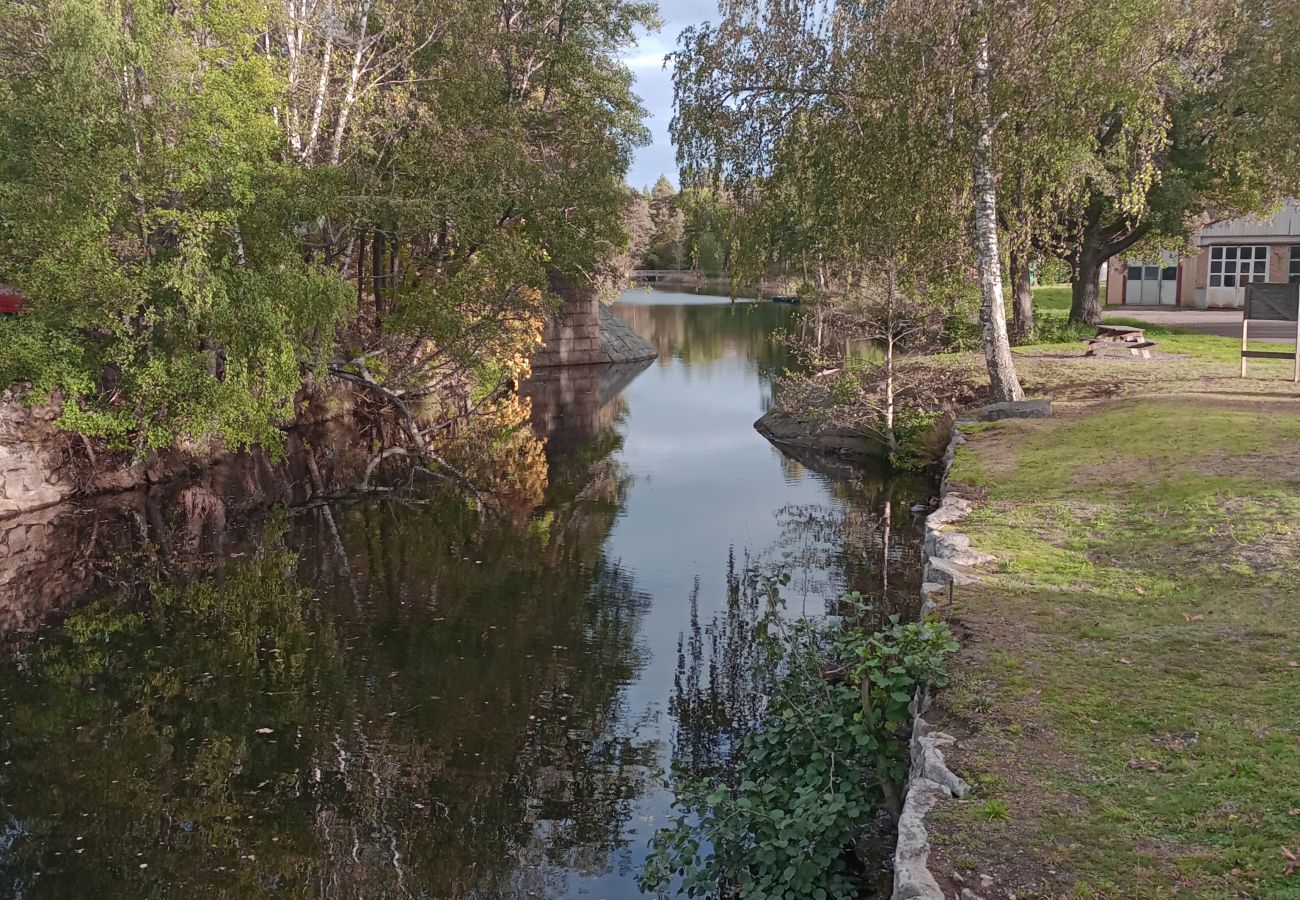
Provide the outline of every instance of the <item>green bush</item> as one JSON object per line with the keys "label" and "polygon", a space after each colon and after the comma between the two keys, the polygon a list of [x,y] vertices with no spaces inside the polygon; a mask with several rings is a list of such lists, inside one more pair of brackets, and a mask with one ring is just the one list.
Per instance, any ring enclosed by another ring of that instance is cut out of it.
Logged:
{"label": "green bush", "polygon": [[853,624],[865,611],[856,593],[841,601],[857,613],[832,624],[790,623],[773,614],[760,632],[769,650],[760,664],[779,668],[780,676],[759,725],[742,739],[728,772],[703,775],[692,771],[691,760],[674,761],[678,814],[652,838],[651,853],[638,879],[643,889],[665,894],[675,889],[690,896],[733,896],[749,900],[847,900],[858,895],[850,849],[905,779],[908,754],[903,727],[910,720],[909,703],[921,682],[946,683],[945,657],[957,648],[946,626],[933,622],[901,624],[895,616],[884,630],[868,635]]}
{"label": "green bush", "polygon": [[937,425],[943,418],[943,412],[906,407],[900,407],[896,410],[894,426],[895,438],[899,446],[898,451],[891,455],[890,463],[894,468],[904,470],[914,470],[919,469],[932,462],[932,439]]}
{"label": "green bush", "polygon": [[1077,342],[1095,336],[1096,326],[1069,322],[1066,315],[1044,313],[1040,310],[1035,318],[1035,327],[1017,341],[1017,345],[1042,344],[1061,344]]}
{"label": "green bush", "polygon": [[979,324],[972,317],[958,316],[953,316],[946,321],[940,337],[940,345],[945,352],[967,352],[979,349],[981,345],[981,336]]}

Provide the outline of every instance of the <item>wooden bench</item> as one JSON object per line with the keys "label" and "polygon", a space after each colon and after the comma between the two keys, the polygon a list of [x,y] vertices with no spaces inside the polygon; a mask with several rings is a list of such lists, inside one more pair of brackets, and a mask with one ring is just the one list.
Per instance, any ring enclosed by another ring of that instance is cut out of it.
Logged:
{"label": "wooden bench", "polygon": [[1084,355],[1092,357],[1103,357],[1108,350],[1117,349],[1128,350],[1131,355],[1150,360],[1150,348],[1155,347],[1157,342],[1146,340],[1143,329],[1131,326],[1107,325],[1100,325],[1094,338],[1081,341],[1089,347]]}

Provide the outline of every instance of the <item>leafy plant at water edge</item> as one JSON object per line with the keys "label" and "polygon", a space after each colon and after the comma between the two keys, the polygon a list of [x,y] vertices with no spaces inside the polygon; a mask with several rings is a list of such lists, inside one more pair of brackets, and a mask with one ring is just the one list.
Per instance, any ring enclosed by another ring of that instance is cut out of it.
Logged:
{"label": "leafy plant at water edge", "polygon": [[[931,622],[902,625],[895,616],[884,630],[868,635],[852,624],[855,615],[835,623],[789,622],[772,613],[761,630],[769,650],[761,665],[777,667],[781,673],[760,725],[742,739],[728,773],[700,776],[692,770],[691,759],[674,762],[679,814],[652,839],[652,851],[639,878],[642,888],[664,894],[676,889],[690,896],[738,896],[747,900],[853,898],[858,892],[850,849],[886,805],[894,808],[908,757],[904,726],[912,694],[923,681],[946,683],[945,656],[957,648],[946,626]],[[842,601],[851,608],[861,603],[857,596]]]}
{"label": "leafy plant at water edge", "polygon": [[943,414],[936,410],[927,410],[909,406],[899,406],[893,427],[899,449],[891,455],[890,462],[894,468],[904,470],[918,470],[933,459],[929,442]]}

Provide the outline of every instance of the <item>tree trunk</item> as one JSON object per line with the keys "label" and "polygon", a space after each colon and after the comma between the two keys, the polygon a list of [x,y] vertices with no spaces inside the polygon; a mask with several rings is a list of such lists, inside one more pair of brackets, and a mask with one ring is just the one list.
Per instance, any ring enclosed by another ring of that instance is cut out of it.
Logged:
{"label": "tree trunk", "polygon": [[357,260],[356,283],[357,292],[356,296],[358,316],[363,312],[363,299],[365,275],[365,266],[367,247],[367,232],[364,228],[359,233]]}
{"label": "tree trunk", "polygon": [[[1017,375],[1010,347],[1003,294],[997,218],[997,188],[993,170],[993,124],[989,95],[990,67],[988,33],[981,23],[972,92],[976,108],[977,132],[972,161],[972,170],[975,193],[975,219],[974,226],[975,248],[981,287],[981,337],[990,379],[992,401],[997,402],[1024,400],[1024,394]],[[976,3],[976,14],[983,16],[982,3]]]}
{"label": "tree trunk", "polygon": [[385,236],[383,232],[376,227],[372,237],[372,288],[374,307],[374,325],[377,330],[381,327],[381,320],[384,309],[383,292],[384,280],[384,254]]}
{"label": "tree trunk", "polygon": [[1009,254],[1010,272],[1013,288],[1013,315],[1012,330],[1017,339],[1024,339],[1032,335],[1034,328],[1034,313],[1032,288],[1027,256],[1022,252],[1013,251]]}
{"label": "tree trunk", "polygon": [[1099,299],[1099,288],[1101,267],[1104,261],[1099,253],[1086,247],[1079,254],[1073,275],[1072,285],[1071,306],[1069,317],[1070,323],[1099,324],[1103,321]]}
{"label": "tree trunk", "polygon": [[885,390],[884,413],[884,434],[888,450],[891,456],[897,455],[899,448],[894,428],[895,416],[894,363],[894,337],[892,332],[887,336],[885,355]]}

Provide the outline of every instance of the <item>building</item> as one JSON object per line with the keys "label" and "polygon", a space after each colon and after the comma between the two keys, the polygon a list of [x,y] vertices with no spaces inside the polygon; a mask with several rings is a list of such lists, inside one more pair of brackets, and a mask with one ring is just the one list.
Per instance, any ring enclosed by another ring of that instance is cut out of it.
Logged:
{"label": "building", "polygon": [[1241,308],[1244,304],[1244,286],[1251,282],[1300,283],[1300,201],[1287,200],[1277,214],[1267,218],[1249,217],[1222,221],[1204,228],[1194,239],[1195,252],[1183,257],[1167,252],[1158,259],[1114,258],[1106,276],[1107,302],[1129,305],[1166,305],[1201,309],[1214,308]]}

